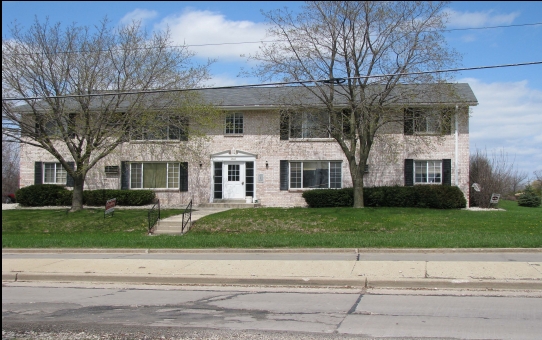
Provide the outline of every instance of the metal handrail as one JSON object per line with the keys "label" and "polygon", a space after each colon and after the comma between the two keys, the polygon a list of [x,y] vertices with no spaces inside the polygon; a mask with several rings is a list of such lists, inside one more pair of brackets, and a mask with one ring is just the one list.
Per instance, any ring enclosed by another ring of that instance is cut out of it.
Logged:
{"label": "metal handrail", "polygon": [[155,203],[152,207],[152,208],[148,210],[148,231],[150,235],[152,229],[157,223],[160,219],[160,202],[158,198],[157,203]]}
{"label": "metal handrail", "polygon": [[192,207],[192,201],[191,199],[189,203],[183,212],[182,215],[182,229],[181,231],[184,235],[185,229],[191,221]]}

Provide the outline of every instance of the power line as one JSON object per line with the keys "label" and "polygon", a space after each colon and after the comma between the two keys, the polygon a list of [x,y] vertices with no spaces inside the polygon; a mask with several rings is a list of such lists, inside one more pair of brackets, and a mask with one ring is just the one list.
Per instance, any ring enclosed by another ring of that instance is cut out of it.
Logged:
{"label": "power line", "polygon": [[20,98],[12,97],[2,98],[3,101],[29,100],[58,99],[70,98],[91,97],[97,97],[121,95],[140,94],[166,93],[171,92],[181,92],[205,90],[231,89],[242,88],[266,87],[273,86],[296,85],[302,85],[308,83],[331,83],[339,85],[343,83],[347,80],[351,80],[388,77],[397,76],[418,75],[436,73],[442,73],[477,70],[497,68],[514,67],[542,64],[542,61],[496,65],[483,66],[460,68],[440,70],[386,74],[352,77],[325,79],[296,81],[238,85],[215,87],[184,89],[172,89],[150,90],[119,92],[98,93],[94,94],[78,95],[47,96],[37,97],[24,97]]}
{"label": "power line", "polygon": [[[288,40],[260,40],[258,41],[232,42],[215,43],[199,44],[177,45],[168,46],[167,48],[183,48],[200,47],[217,46],[236,45],[253,44],[264,43],[283,42]],[[449,32],[457,31],[478,30],[489,29],[518,27],[533,26],[542,25],[542,22],[535,23],[530,23],[511,25],[488,26],[482,27],[461,28],[436,30],[434,31]],[[51,54],[68,54],[85,53],[106,52],[109,50],[87,51],[83,51],[61,51],[50,53]],[[31,53],[7,53],[8,55],[21,56],[25,55],[48,54],[45,52],[33,52]],[[159,48],[157,47],[138,47],[140,48],[120,49],[113,49],[116,50],[122,50],[126,51],[131,50],[141,50]]]}

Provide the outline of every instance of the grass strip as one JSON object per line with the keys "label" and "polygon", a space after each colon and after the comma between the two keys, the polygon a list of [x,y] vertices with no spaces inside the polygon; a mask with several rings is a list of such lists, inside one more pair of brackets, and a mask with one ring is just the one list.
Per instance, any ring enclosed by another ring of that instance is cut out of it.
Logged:
{"label": "grass strip", "polygon": [[[507,211],[479,211],[400,208],[367,208],[363,209],[341,208],[275,208],[235,209],[205,217],[197,221],[189,233],[183,236],[147,236],[147,210],[118,210],[113,217],[103,218],[103,209],[88,209],[75,213],[68,213],[64,210],[7,210],[2,213],[2,248],[240,248],[362,248],[366,247],[389,248],[542,248],[542,208],[519,207],[516,202],[502,201],[499,206]],[[162,218],[181,213],[181,210],[162,210]]]}

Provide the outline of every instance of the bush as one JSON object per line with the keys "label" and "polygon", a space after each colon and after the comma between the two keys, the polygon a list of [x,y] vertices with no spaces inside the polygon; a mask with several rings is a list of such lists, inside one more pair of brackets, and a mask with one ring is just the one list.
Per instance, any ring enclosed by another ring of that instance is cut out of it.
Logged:
{"label": "bush", "polygon": [[541,201],[542,201],[541,197],[536,194],[532,187],[528,186],[524,191],[524,193],[519,196],[518,199],[518,204],[519,206],[530,207],[537,207],[541,206]]}
{"label": "bush", "polygon": [[353,188],[345,188],[341,189],[325,189],[311,190],[303,192],[302,196],[305,200],[309,207],[336,207],[353,206]]}
{"label": "bush", "polygon": [[91,190],[83,192],[83,200],[85,205],[96,206],[104,206],[107,200],[115,198],[117,199],[117,205],[134,206],[144,205],[152,203],[156,198],[154,190],[117,190],[103,189],[101,190]]}
{"label": "bush", "polygon": [[[72,202],[73,192],[61,186],[48,184],[41,184],[39,185],[33,185],[19,189],[16,193],[16,200],[23,206],[30,206],[34,207],[41,206],[70,206]],[[155,192],[151,190],[85,190],[83,193],[83,204],[93,206],[105,206],[107,199],[117,198],[117,205],[134,206],[146,205],[152,203],[156,197]]]}
{"label": "bush", "polygon": [[68,190],[61,186],[52,184],[40,184],[36,185],[33,185],[19,189],[16,193],[16,199],[19,204],[23,206],[37,207],[38,206],[57,206],[68,205],[71,204],[71,191]]}
{"label": "bush", "polygon": [[[463,194],[459,188],[454,186],[432,185],[420,185],[411,187],[397,186],[389,186],[364,188],[364,205],[367,207],[412,207],[442,209],[458,209],[466,207],[466,200]],[[322,207],[348,207],[353,205],[353,188],[346,188],[342,189],[321,189],[306,191],[302,195],[308,205],[313,208]]]}

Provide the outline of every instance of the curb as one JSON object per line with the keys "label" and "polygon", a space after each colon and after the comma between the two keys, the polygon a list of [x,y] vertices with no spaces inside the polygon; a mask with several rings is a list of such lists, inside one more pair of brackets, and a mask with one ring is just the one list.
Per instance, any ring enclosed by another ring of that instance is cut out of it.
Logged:
{"label": "curb", "polygon": [[26,282],[31,281],[105,283],[121,283],[167,285],[236,285],[245,286],[249,285],[270,286],[323,287],[374,288],[409,289],[477,289],[500,290],[542,290],[542,281],[534,280],[467,280],[445,279],[408,279],[394,280],[363,278],[346,278],[290,277],[276,278],[203,276],[199,275],[193,276],[150,276],[128,275],[84,275],[35,273],[2,273],[2,282]]}
{"label": "curb", "polygon": [[542,248],[415,248],[411,249],[407,248],[276,248],[254,249],[232,248],[211,248],[207,249],[203,248],[193,249],[154,249],[92,248],[2,248],[2,254],[17,253],[100,253],[104,254],[111,253],[145,254],[150,253],[255,253],[357,253],[440,253],[542,253]]}

